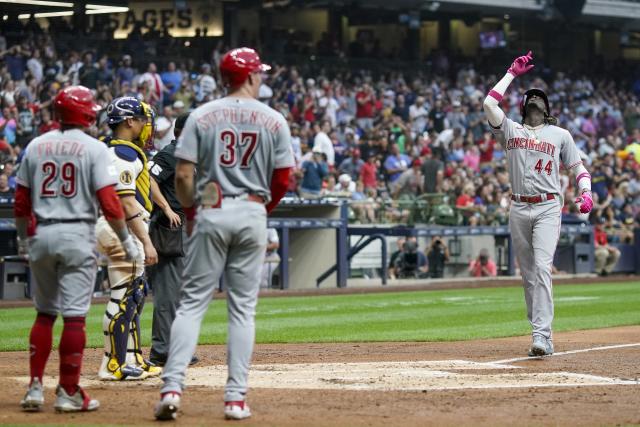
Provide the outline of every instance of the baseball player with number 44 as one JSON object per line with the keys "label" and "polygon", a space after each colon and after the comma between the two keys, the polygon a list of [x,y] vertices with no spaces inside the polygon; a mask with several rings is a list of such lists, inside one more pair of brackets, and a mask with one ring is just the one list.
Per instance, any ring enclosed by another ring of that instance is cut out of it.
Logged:
{"label": "baseball player with number 44", "polygon": [[574,174],[580,196],[575,200],[581,213],[589,213],[593,206],[591,194],[591,176],[583,165],[577,148],[569,131],[556,126],[557,120],[550,115],[549,103],[546,94],[541,89],[530,89],[525,92],[520,107],[523,123],[517,123],[506,117],[499,104],[513,79],[530,71],[534,66],[532,52],[515,59],[505,75],[489,93],[484,102],[484,110],[493,132],[505,147],[512,192],[512,200],[509,223],[511,236],[523,279],[528,318],[532,328],[532,343],[528,356],[543,356],[553,354],[552,327],[554,311],[551,274],[554,255],[559,237],[563,202],[560,181],[560,166]]}
{"label": "baseball player with number 44", "polygon": [[[239,48],[224,54],[220,64],[220,74],[230,93],[226,97],[205,104],[191,113],[178,140],[175,156],[178,160],[175,173],[176,193],[185,213],[190,236],[178,311],[172,325],[168,358],[162,376],[164,382],[160,400],[155,408],[155,419],[170,420],[175,418],[180,405],[186,369],[195,351],[201,323],[222,273],[227,286],[228,328],[227,358],[228,375],[224,393],[224,414],[227,419],[243,419],[252,416],[246,401],[248,372],[255,338],[255,312],[267,239],[267,215],[285,194],[290,170],[294,163],[289,127],[283,115],[256,100],[262,80],[261,74],[270,69],[252,48]],[[197,174],[195,195],[193,181],[196,168]],[[194,229],[195,205],[199,205]]]}

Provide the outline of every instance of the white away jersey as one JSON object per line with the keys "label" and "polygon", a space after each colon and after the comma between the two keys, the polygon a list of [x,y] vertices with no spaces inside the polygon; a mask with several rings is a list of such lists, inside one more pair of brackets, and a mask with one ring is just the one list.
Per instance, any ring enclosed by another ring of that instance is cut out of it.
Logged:
{"label": "white away jersey", "polygon": [[257,100],[245,98],[227,97],[204,104],[191,113],[179,138],[175,153],[175,157],[195,163],[197,167],[197,192],[199,196],[204,185],[211,181],[219,183],[223,196],[239,195],[249,193],[260,195],[266,200],[270,200],[270,181],[274,169],[294,167],[295,163],[292,152],[290,131],[287,122],[281,114]]}
{"label": "white away jersey", "polygon": [[494,134],[504,147],[507,159],[511,186],[513,194],[531,196],[546,193],[561,194],[560,172],[560,165],[569,170],[582,163],[579,152],[569,132],[557,126],[544,124],[534,128],[529,128],[506,117],[498,128],[491,128]]}
{"label": "white away jersey", "polygon": [[20,185],[30,188],[33,210],[38,220],[80,220],[95,221],[98,211],[96,191],[117,182],[117,175],[115,169],[108,160],[110,155],[105,144],[87,135],[79,129],[64,131],[57,130],[51,131],[32,140],[26,149],[26,153],[20,165],[17,175],[17,180]]}

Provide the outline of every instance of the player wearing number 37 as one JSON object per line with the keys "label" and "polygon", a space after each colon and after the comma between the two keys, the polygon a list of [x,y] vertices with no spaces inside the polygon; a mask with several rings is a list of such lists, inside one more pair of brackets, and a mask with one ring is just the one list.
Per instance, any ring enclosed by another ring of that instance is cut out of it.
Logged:
{"label": "player wearing number 37", "polygon": [[[270,69],[252,48],[238,48],[226,53],[220,63],[220,74],[229,92],[226,97],[202,105],[191,113],[177,142],[175,156],[178,160],[175,173],[175,190],[187,219],[187,231],[190,235],[179,305],[171,330],[169,353],[162,377],[164,383],[154,415],[159,420],[175,419],[181,401],[186,369],[195,351],[201,323],[219,279],[223,273],[227,287],[228,327],[227,359],[228,375],[224,391],[224,414],[227,419],[243,419],[252,415],[246,402],[248,372],[253,350],[255,331],[254,317],[267,241],[267,215],[278,203],[286,191],[290,169],[294,164],[289,127],[281,114],[257,100],[263,73]],[[197,168],[197,175],[194,192],[194,172]]]}
{"label": "player wearing number 37", "polygon": [[513,79],[530,71],[534,66],[532,52],[516,58],[503,77],[489,93],[484,102],[484,110],[493,132],[505,147],[512,192],[509,224],[514,248],[522,274],[528,318],[532,328],[532,343],[528,356],[542,356],[553,354],[552,325],[554,313],[551,274],[553,259],[560,231],[561,211],[563,204],[560,181],[560,165],[575,176],[578,195],[576,201],[582,214],[590,212],[593,205],[591,194],[591,177],[581,161],[578,150],[569,131],[556,126],[557,120],[552,116],[546,94],[541,89],[530,89],[525,92],[520,107],[523,123],[517,123],[506,117],[499,104]]}

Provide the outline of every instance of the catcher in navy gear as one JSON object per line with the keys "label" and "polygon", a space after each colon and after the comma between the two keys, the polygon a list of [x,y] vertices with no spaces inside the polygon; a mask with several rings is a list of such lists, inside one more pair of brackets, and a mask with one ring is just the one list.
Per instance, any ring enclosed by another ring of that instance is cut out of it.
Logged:
{"label": "catcher in navy gear", "polygon": [[148,235],[148,222],[152,208],[150,196],[150,179],[144,147],[152,143],[155,114],[149,105],[132,97],[122,97],[114,100],[107,108],[108,124],[113,132],[113,137],[107,141],[118,178],[116,190],[124,209],[128,228],[135,237],[141,256],[132,260],[126,259],[122,246],[103,217],[99,218],[96,229],[99,251],[108,258],[108,270],[111,289],[110,297],[103,320],[103,328],[105,339],[105,352],[99,372],[100,380],[140,379],[159,375],[162,370],[143,358],[141,350],[140,319],[147,287],[144,272],[144,266],[157,263],[157,254]]}

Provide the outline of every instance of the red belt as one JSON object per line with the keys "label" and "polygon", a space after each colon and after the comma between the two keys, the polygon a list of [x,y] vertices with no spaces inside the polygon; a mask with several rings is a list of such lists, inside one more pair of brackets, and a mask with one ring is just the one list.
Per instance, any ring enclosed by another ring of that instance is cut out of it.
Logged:
{"label": "red belt", "polygon": [[554,200],[557,197],[553,194],[547,192],[546,196],[541,195],[531,196],[519,196],[511,195],[511,200],[516,201],[527,203],[535,204],[536,203],[540,203],[544,201]]}

